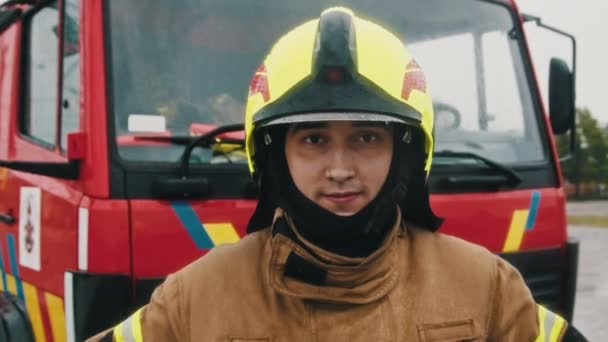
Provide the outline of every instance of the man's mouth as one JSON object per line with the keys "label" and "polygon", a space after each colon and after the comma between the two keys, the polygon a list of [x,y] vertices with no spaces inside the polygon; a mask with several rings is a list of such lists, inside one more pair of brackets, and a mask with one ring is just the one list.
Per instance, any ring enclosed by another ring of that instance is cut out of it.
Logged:
{"label": "man's mouth", "polygon": [[350,191],[348,192],[337,192],[327,193],[323,194],[323,197],[330,201],[335,203],[340,204],[348,203],[354,200],[363,193],[359,191]]}

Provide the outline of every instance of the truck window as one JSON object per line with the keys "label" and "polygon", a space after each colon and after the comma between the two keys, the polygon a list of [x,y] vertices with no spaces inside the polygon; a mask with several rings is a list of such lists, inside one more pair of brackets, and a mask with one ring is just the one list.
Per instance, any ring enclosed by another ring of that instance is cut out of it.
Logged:
{"label": "truck window", "polygon": [[[415,42],[410,45],[410,49],[425,72],[436,104],[441,104],[436,108],[437,120],[436,134],[440,135],[449,124],[446,117],[440,109],[442,105],[448,105],[455,108],[461,113],[460,122],[457,128],[478,130],[478,120],[477,115],[479,111],[478,92],[475,61],[475,48],[473,35],[469,33],[464,33]],[[436,51],[450,51],[450,58],[446,58]],[[458,86],[454,85],[456,79]]]}
{"label": "truck window", "polygon": [[490,32],[482,35],[482,42],[484,73],[484,77],[486,81],[486,110],[488,113],[488,129],[496,131],[510,132],[516,136],[523,137],[524,133],[524,129],[523,116],[508,115],[511,113],[522,112],[522,107],[521,100],[518,93],[518,85],[512,63],[512,55],[508,43],[507,32]]}
{"label": "truck window", "polygon": [[57,99],[58,93],[57,89],[58,79],[58,34],[59,13],[56,0],[34,14],[29,23],[29,30],[28,63],[26,69],[28,77],[26,100],[23,122],[24,133],[38,142],[49,147],[54,147],[57,139]]}
{"label": "truck window", "polygon": [[[494,27],[488,30],[483,27],[470,29],[470,32],[429,38],[411,43],[410,48],[417,61],[425,71],[429,82],[434,101],[436,118],[435,134],[436,138],[436,151],[448,150],[476,153],[490,159],[509,164],[527,164],[544,160],[545,156],[528,84],[523,69],[518,41],[510,35],[512,23],[503,20],[496,23],[502,27],[498,30]],[[437,53],[437,51],[449,51],[449,56]],[[435,163],[451,162],[437,159]]]}
{"label": "truck window", "polygon": [[[109,135],[115,143],[119,162],[178,162],[184,147],[177,144],[145,143],[134,138],[143,135],[183,136],[198,134],[196,127],[235,123],[242,121],[249,80],[273,42],[292,27],[318,15],[324,8],[344,4],[342,0],[287,3],[283,1],[245,2],[238,0],[227,0],[216,3],[196,1],[150,1],[108,1],[108,17],[110,60],[109,88],[113,95],[109,110],[113,127]],[[437,118],[435,149],[475,153],[508,165],[535,165],[547,160],[547,148],[540,137],[539,113],[532,99],[519,39],[514,35],[516,23],[506,7],[497,3],[465,0],[444,1],[386,0],[381,7],[371,0],[353,0],[348,2],[348,7],[389,28],[405,41],[426,73],[436,106]],[[201,148],[194,153],[193,163],[206,164],[232,163],[241,168],[246,161],[241,150],[231,151],[230,158]],[[454,158],[443,158],[442,163],[454,164]]]}
{"label": "truck window", "polygon": [[63,61],[62,80],[61,126],[61,149],[65,150],[67,139],[67,133],[79,130],[79,109],[80,87],[80,57],[79,42],[80,24],[78,0],[66,0],[64,6],[63,33],[63,52],[62,57]]}
{"label": "truck window", "polygon": [[[482,55],[484,67],[484,78],[486,85],[486,111],[488,115],[488,129],[499,135],[504,135],[512,138],[513,150],[518,155],[512,157],[509,161],[524,160],[535,161],[544,159],[538,128],[532,120],[534,113],[526,113],[532,106],[531,100],[529,96],[530,90],[527,83],[522,79],[518,80],[516,75],[522,72],[517,70],[518,64],[514,62],[518,57],[517,42],[509,37],[509,33],[500,31],[495,31],[482,34]],[[495,159],[499,157],[491,156]],[[520,113],[525,115],[516,115]]]}

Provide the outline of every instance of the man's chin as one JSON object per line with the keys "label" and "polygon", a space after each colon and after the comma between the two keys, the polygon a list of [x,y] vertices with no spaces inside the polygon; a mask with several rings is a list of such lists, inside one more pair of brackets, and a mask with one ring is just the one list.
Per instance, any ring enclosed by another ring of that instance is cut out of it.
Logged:
{"label": "man's chin", "polygon": [[353,216],[360,212],[362,210],[362,206],[361,208],[338,208],[334,207],[328,208],[329,207],[325,207],[323,208],[327,210],[338,216],[345,217]]}
{"label": "man's chin", "polygon": [[355,215],[355,213],[347,212],[331,212],[338,216],[343,217],[349,217]]}

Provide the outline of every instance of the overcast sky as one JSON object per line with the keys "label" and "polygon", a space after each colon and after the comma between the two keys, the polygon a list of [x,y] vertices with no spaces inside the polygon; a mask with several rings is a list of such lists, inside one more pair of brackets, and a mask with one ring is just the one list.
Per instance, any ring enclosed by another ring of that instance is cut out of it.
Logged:
{"label": "overcast sky", "polygon": [[[608,9],[608,1],[604,0],[515,0],[522,12],[539,16],[543,18],[543,22],[559,28],[575,35],[577,39],[578,49],[577,106],[589,108],[597,119],[604,125],[608,125],[608,31],[604,24]],[[564,48],[567,44],[567,40],[562,40],[559,48],[553,40],[543,39],[531,39],[537,37],[530,37],[530,43],[534,56],[545,56],[549,53],[563,54]],[[537,71],[540,83],[547,82],[547,69],[540,67]]]}

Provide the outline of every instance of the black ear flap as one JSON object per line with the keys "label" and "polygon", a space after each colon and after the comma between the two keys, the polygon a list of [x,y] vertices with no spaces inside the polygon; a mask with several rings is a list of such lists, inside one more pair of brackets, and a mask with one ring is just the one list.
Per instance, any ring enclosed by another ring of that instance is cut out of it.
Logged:
{"label": "black ear flap", "polygon": [[406,146],[408,152],[404,154],[405,158],[402,161],[402,169],[408,169],[405,173],[404,171],[401,180],[406,189],[405,196],[398,202],[405,221],[410,222],[420,227],[434,232],[439,229],[445,219],[436,216],[433,211],[430,204],[430,195],[424,167],[425,156],[424,137],[423,132],[414,129],[412,137],[412,142]]}
{"label": "black ear flap", "polygon": [[247,227],[247,233],[249,234],[266,228],[272,225],[274,216],[277,206],[272,199],[271,191],[273,191],[273,187],[268,178],[272,176],[265,172],[260,170],[257,175],[257,178],[259,190],[258,192],[259,196],[256,208],[249,221]]}
{"label": "black ear flap", "polygon": [[261,194],[254,212],[248,223],[247,228],[247,233],[249,234],[266,228],[271,226],[276,208],[278,208],[263,194]]}
{"label": "black ear flap", "polygon": [[428,185],[425,181],[425,175],[423,172],[422,176],[413,177],[408,188],[408,192],[404,200],[399,204],[405,221],[410,222],[417,226],[427,229],[434,232],[440,228],[444,220],[444,219],[436,216],[432,210],[430,203],[430,197],[428,189]]}
{"label": "black ear flap", "polygon": [[265,149],[262,154],[263,156],[263,164],[257,164],[263,167],[261,167],[254,178],[258,187],[258,192],[259,196],[256,208],[249,221],[247,227],[247,233],[249,234],[266,228],[272,225],[274,214],[277,208],[276,201],[273,201],[274,191],[275,191],[272,180],[274,172],[265,169],[272,167],[269,156],[272,152]]}
{"label": "black ear flap", "polygon": [[280,199],[280,183],[283,178],[281,173],[288,172],[282,169],[286,167],[283,156],[285,137],[287,130],[287,125],[278,125],[265,128],[261,128],[259,133],[253,135],[258,139],[254,140],[255,150],[254,162],[258,170],[255,175],[254,179],[258,187],[259,199],[255,210],[247,225],[247,233],[252,233],[266,228],[272,225],[274,214],[278,206],[277,205]]}

